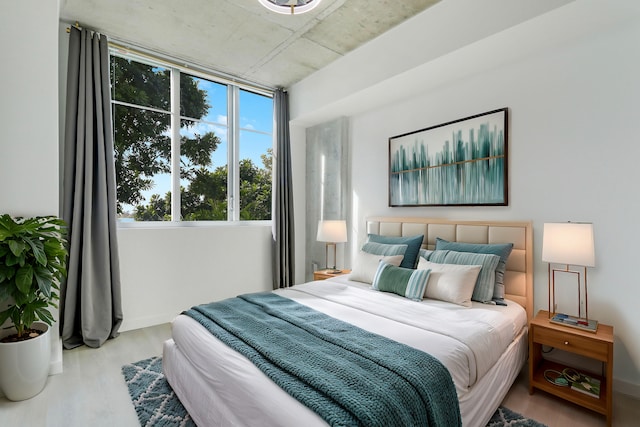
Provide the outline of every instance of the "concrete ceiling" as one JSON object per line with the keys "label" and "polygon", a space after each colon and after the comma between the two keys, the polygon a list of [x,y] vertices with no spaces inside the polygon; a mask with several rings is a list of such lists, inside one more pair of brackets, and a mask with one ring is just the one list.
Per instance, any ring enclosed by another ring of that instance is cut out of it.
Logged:
{"label": "concrete ceiling", "polygon": [[121,44],[150,50],[268,87],[289,87],[356,48],[440,1],[436,0],[413,0],[400,2],[391,0],[323,0],[319,6],[307,13],[293,16],[277,14],[266,9],[256,0],[190,0],[184,1],[162,0],[60,0],[61,21],[72,23],[77,21],[80,25],[106,35],[112,40]]}

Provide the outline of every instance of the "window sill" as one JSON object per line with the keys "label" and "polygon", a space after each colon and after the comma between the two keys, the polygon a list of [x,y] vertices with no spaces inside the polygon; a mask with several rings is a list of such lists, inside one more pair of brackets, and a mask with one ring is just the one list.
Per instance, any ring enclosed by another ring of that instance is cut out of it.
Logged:
{"label": "window sill", "polygon": [[179,228],[202,228],[225,227],[245,227],[249,226],[260,227],[272,226],[272,220],[261,220],[259,221],[142,221],[138,222],[134,221],[130,222],[117,222],[117,229],[156,229]]}

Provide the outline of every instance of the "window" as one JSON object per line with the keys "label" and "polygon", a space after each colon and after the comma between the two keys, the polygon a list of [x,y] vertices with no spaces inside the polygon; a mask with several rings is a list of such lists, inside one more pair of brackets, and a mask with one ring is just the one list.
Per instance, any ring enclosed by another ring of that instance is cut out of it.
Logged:
{"label": "window", "polygon": [[119,221],[214,221],[271,220],[273,115],[273,100],[271,94],[225,82],[204,74],[133,56],[124,56],[112,51],[110,61],[118,210]]}

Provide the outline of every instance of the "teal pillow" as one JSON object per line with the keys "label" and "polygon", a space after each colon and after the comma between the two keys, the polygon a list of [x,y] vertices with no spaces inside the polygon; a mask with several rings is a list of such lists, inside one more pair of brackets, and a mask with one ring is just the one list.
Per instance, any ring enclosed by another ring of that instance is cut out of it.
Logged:
{"label": "teal pillow", "polygon": [[448,250],[436,250],[431,255],[429,261],[444,264],[473,265],[480,265],[482,266],[475,285],[471,299],[475,301],[486,303],[492,302],[495,280],[495,272],[497,265],[500,260],[499,256],[491,254],[482,254],[467,252],[460,252]]}
{"label": "teal pillow", "polygon": [[495,277],[495,281],[493,299],[503,300],[505,292],[504,281],[504,276],[506,268],[506,263],[513,248],[513,243],[499,244],[479,244],[459,242],[451,242],[440,238],[436,238],[435,250],[451,250],[459,252],[470,252],[477,253],[498,255],[500,260],[496,268]]}
{"label": "teal pillow", "polygon": [[387,244],[405,244],[408,246],[403,260],[400,266],[406,268],[415,268],[417,264],[419,251],[421,247],[424,236],[420,235],[405,237],[389,236],[385,236],[374,234],[368,234],[368,242],[373,242]]}
{"label": "teal pillow", "polygon": [[397,267],[381,261],[372,282],[372,289],[381,291],[393,293],[415,301],[422,301],[429,276],[431,270],[420,270]]}
{"label": "teal pillow", "polygon": [[371,254],[378,255],[390,256],[397,255],[405,255],[408,245],[404,244],[399,245],[377,243],[373,242],[366,242],[361,249],[363,251]]}

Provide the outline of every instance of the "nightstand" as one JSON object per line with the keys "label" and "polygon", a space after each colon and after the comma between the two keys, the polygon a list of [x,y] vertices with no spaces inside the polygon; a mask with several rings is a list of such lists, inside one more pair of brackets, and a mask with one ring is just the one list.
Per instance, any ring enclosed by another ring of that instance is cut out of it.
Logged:
{"label": "nightstand", "polygon": [[[529,391],[532,395],[535,388],[542,390],[563,399],[597,412],[606,416],[607,426],[612,426],[612,398],[613,346],[614,338],[612,326],[606,325],[600,323],[596,333],[555,324],[549,321],[549,312],[542,309],[530,323],[529,334]],[[589,375],[600,380],[600,397],[596,398],[574,390],[569,387],[565,387],[553,384],[545,379],[544,370],[551,369],[561,372],[567,366],[543,359],[542,345],[596,360],[602,362],[602,371],[600,376],[589,371]]]}
{"label": "nightstand", "polygon": [[324,280],[333,277],[335,277],[346,274],[348,274],[352,271],[349,269],[341,270],[340,272],[336,273],[331,273],[329,268],[324,270],[319,270],[314,272],[313,276],[313,280]]}

